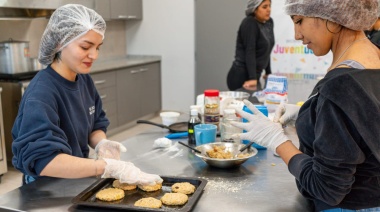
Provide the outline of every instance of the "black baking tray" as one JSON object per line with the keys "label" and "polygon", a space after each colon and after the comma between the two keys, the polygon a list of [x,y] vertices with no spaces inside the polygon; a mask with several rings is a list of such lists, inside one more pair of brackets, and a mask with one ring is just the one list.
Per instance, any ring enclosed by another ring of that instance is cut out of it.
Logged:
{"label": "black baking tray", "polygon": [[[208,181],[204,179],[186,177],[168,176],[160,176],[163,180],[162,189],[157,191],[151,192],[142,191],[138,188],[130,191],[125,191],[125,197],[120,200],[111,202],[107,202],[96,199],[96,193],[101,190],[107,188],[112,187],[112,184],[115,179],[111,178],[101,179],[98,180],[72,199],[72,203],[76,205],[81,206],[95,208],[130,210],[139,211],[191,211],[200,197]],[[178,182],[189,182],[197,188],[193,194],[188,195],[189,198],[187,204],[180,206],[167,206],[163,204],[161,208],[157,209],[154,209],[134,206],[134,203],[138,200],[142,198],[151,197],[159,199],[166,193],[171,193],[171,185]]]}

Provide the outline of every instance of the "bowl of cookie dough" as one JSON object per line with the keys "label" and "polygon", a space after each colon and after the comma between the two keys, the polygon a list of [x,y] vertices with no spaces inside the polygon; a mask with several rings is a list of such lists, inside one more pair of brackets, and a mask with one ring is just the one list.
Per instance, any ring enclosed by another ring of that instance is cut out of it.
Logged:
{"label": "bowl of cookie dough", "polygon": [[209,165],[214,167],[223,168],[231,168],[239,166],[258,153],[257,149],[253,147],[250,147],[245,150],[241,152],[239,150],[245,146],[245,144],[241,144],[222,142],[217,142],[213,143],[210,143],[194,147],[202,153],[195,153],[196,156],[200,158]]}

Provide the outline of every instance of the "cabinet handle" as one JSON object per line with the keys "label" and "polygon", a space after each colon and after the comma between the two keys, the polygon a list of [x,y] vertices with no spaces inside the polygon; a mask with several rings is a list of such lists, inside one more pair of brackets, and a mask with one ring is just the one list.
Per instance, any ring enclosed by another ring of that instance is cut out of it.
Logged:
{"label": "cabinet handle", "polygon": [[96,85],[103,84],[107,81],[105,80],[96,80],[94,83]]}
{"label": "cabinet handle", "polygon": [[120,19],[137,19],[137,16],[135,15],[118,15],[117,17]]}
{"label": "cabinet handle", "polygon": [[140,72],[144,72],[150,70],[147,68],[142,68],[141,67]]}
{"label": "cabinet handle", "polygon": [[135,74],[141,72],[138,70],[131,70],[130,72],[131,74]]}
{"label": "cabinet handle", "polygon": [[108,96],[105,94],[100,96],[101,99],[104,99]]}

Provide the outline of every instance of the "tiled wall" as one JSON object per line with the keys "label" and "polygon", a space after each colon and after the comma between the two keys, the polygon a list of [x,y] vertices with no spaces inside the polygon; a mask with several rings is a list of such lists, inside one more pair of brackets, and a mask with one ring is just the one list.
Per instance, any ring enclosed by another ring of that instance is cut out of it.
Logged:
{"label": "tiled wall", "polygon": [[[38,50],[41,37],[46,26],[48,22],[48,19],[42,18],[36,18],[38,19],[16,20],[0,20],[0,42],[5,41],[11,38],[14,40],[29,41],[30,55],[33,59],[38,57]],[[124,56],[126,55],[126,22],[121,20],[115,21],[107,21],[107,28],[104,43],[101,47],[100,52],[100,59],[104,59],[108,58]]]}

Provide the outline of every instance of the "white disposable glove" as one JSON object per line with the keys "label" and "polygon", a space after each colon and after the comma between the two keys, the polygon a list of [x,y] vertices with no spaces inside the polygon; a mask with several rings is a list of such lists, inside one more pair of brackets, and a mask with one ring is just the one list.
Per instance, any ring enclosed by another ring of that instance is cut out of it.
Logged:
{"label": "white disposable glove", "polygon": [[243,100],[245,104],[253,113],[253,114],[248,113],[237,108],[238,115],[239,114],[248,121],[247,123],[237,122],[231,122],[231,124],[235,126],[243,129],[247,131],[246,133],[235,134],[231,136],[234,138],[253,141],[262,146],[267,147],[275,153],[276,153],[276,148],[281,144],[289,140],[289,138],[285,135],[281,123],[274,123],[267,117],[260,112],[252,103],[247,100]]}
{"label": "white disposable glove", "polygon": [[121,183],[125,183],[135,185],[155,185],[158,183],[162,183],[163,181],[161,177],[157,175],[144,173],[132,163],[113,159],[103,158],[103,159],[106,163],[105,170],[101,177],[102,178],[113,178],[118,179]]}
{"label": "white disposable glove", "polygon": [[108,158],[110,158],[120,160],[120,153],[122,152],[126,152],[127,150],[125,146],[120,143],[116,141],[106,140],[108,139],[103,139],[96,145],[95,150],[95,151],[97,159]]}
{"label": "white disposable glove", "polygon": [[297,119],[300,108],[300,106],[292,104],[289,104],[281,103],[278,107],[275,112],[275,115],[273,119],[273,122],[280,123],[283,125],[285,125],[289,124],[294,125],[296,120]]}

